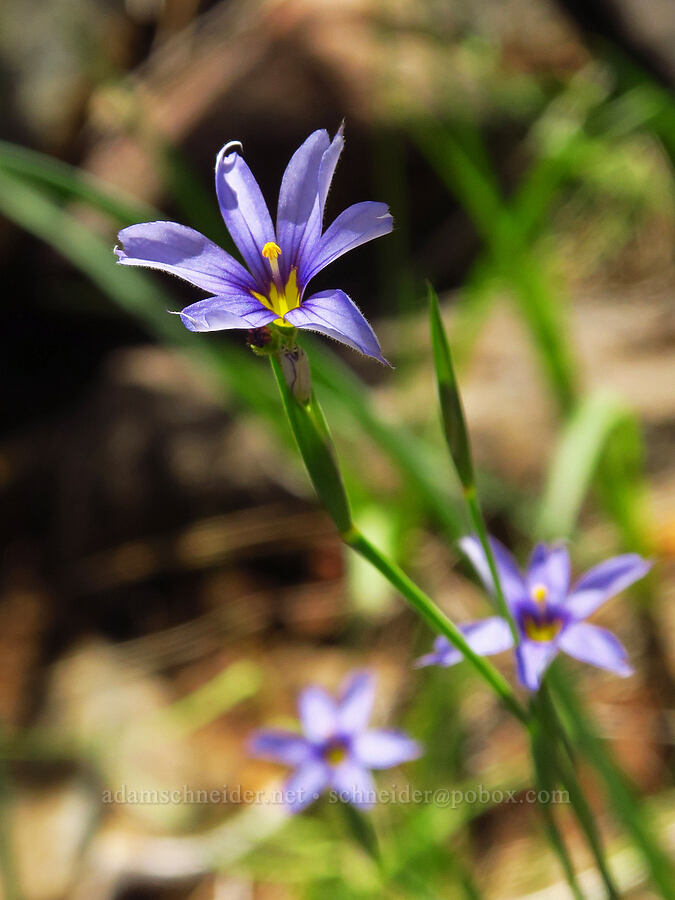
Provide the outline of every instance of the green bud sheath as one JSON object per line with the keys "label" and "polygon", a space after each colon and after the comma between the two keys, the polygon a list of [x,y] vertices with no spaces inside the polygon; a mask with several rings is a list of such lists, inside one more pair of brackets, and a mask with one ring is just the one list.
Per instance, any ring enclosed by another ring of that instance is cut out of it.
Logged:
{"label": "green bud sheath", "polygon": [[437,295],[432,287],[428,284],[432,345],[443,425],[447,443],[460,480],[466,492],[473,490],[475,481],[469,441],[463,409],[454,371],[450,350],[441,317]]}
{"label": "green bud sheath", "polygon": [[352,529],[351,513],[330,433],[322,411],[313,393],[308,390],[303,376],[301,390],[296,390],[297,398],[288,382],[279,358],[271,356],[270,360],[288,419],[310,478],[319,497],[342,535]]}

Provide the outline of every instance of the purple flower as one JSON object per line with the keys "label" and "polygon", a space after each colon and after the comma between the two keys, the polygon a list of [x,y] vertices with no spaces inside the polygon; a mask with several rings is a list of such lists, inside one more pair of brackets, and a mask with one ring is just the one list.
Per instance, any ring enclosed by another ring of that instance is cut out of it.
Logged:
{"label": "purple flower", "polygon": [[120,264],[161,269],[179,277],[212,295],[185,308],[180,314],[184,325],[193,332],[229,329],[256,329],[271,323],[318,331],[386,364],[373,330],[350,298],[341,290],[327,290],[305,297],[305,288],[315,275],[346,252],[392,231],[393,221],[386,204],[366,201],[348,207],[322,232],[324,208],[332,177],[344,143],[342,125],[331,142],[325,129],[313,132],[292,156],[281,183],[275,228],[258,184],[240,153],[242,145],[235,141],[224,145],[217,157],[215,175],[217,197],[225,223],[247,268],[197,231],[173,222],[156,222],[133,225],[122,230],[118,236],[124,248],[114,248]]}
{"label": "purple flower", "polygon": [[[590,570],[570,589],[570,563],[567,548],[560,544],[551,545],[539,544],[535,547],[525,573],[521,573],[512,555],[498,540],[490,538],[505,599],[516,623],[520,638],[516,652],[519,679],[526,688],[536,691],[549,664],[560,650],[577,659],[624,676],[632,674],[625,649],[612,632],[584,621],[607,600],[646,574],[652,564],[636,554],[626,554],[609,559]],[[492,617],[481,621],[459,626],[469,644],[479,655],[495,654],[514,646],[508,623],[501,617]],[[494,585],[483,548],[476,537],[465,537],[459,543],[489,592],[494,594]],[[463,657],[444,637],[438,637],[433,652],[417,660],[417,666],[435,665],[451,666]]]}
{"label": "purple flower", "polygon": [[337,700],[318,687],[308,687],[301,694],[298,703],[302,734],[275,730],[257,732],[252,739],[251,751],[255,756],[295,767],[294,771],[284,785],[284,803],[291,813],[298,812],[315,800],[324,789],[332,789],[343,800],[361,808],[371,808],[375,801],[375,788],[370,769],[385,769],[419,757],[421,746],[400,732],[368,729],[374,694],[374,680],[368,672],[356,672],[348,678]]}

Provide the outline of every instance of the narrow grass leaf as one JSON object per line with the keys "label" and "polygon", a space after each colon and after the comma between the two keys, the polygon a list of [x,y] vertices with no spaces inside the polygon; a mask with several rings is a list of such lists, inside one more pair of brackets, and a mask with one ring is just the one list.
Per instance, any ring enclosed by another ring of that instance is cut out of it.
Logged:
{"label": "narrow grass leaf", "polygon": [[547,475],[536,531],[543,538],[547,539],[570,535],[573,531],[581,510],[582,505],[589,492],[597,469],[608,441],[617,428],[629,415],[628,411],[616,396],[606,391],[596,391],[583,398],[566,424],[556,447]]}
{"label": "narrow grass leaf", "polygon": [[49,156],[12,143],[0,141],[0,170],[10,174],[14,174],[48,188],[69,200],[79,199],[123,224],[161,219],[162,215],[158,210],[131,197],[128,197],[115,186],[105,184],[101,180],[82,170]]}

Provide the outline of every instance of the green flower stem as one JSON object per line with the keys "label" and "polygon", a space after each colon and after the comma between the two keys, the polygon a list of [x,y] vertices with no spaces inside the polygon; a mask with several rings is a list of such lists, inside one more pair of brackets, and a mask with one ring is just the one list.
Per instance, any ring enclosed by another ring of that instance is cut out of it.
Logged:
{"label": "green flower stem", "polygon": [[[578,883],[573,863],[561,833],[555,820],[550,800],[546,803],[540,799],[538,805],[543,818],[549,840],[561,864],[565,877],[576,900],[583,900],[583,895]],[[551,770],[551,760],[546,747],[541,722],[534,719],[530,730],[531,744],[531,749],[537,783],[540,793],[540,798],[543,791],[551,792],[555,789],[556,779]]]}
{"label": "green flower stem", "polygon": [[[533,705],[536,709],[537,718],[543,727],[543,743],[553,768],[557,771],[560,782],[566,790],[577,819],[586,839],[604,883],[610,900],[618,900],[620,894],[607,865],[602,840],[594,816],[581,787],[567,749],[567,738],[545,683],[533,700]],[[562,747],[566,752],[560,753]]]}
{"label": "green flower stem", "polygon": [[471,485],[464,493],[473,527],[477,534],[487,560],[489,568],[495,587],[495,595],[499,612],[508,623],[514,640],[514,647],[520,642],[520,637],[512,615],[507,603],[505,597],[498,574],[496,562],[492,548],[489,541],[484,517],[478,499],[475,485]]}
{"label": "green flower stem", "polygon": [[399,591],[414,610],[437,632],[445,636],[463,655],[489,684],[498,695],[506,707],[523,723],[527,725],[529,717],[527,712],[518,701],[508,683],[493,665],[473,651],[466,641],[462,633],[437,605],[397,565],[391,561],[353,526],[342,534],[344,542],[371,563]]}

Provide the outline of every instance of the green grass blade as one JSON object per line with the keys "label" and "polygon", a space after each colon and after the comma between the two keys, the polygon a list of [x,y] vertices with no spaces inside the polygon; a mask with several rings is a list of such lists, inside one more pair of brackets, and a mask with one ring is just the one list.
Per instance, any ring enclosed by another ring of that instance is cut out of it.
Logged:
{"label": "green grass blade", "polygon": [[575,368],[564,337],[565,330],[559,307],[545,272],[533,257],[523,229],[489,176],[483,172],[474,155],[469,154],[454,136],[442,129],[416,131],[415,138],[442,181],[463,205],[483,238],[495,272],[510,288],[519,306],[560,407],[564,412],[571,407],[575,393]]}
{"label": "green grass blade", "polygon": [[562,710],[575,744],[581,749],[597,770],[605,783],[608,798],[617,816],[626,828],[645,859],[654,884],[666,900],[675,900],[675,867],[655,838],[644,811],[622,773],[596,734],[569,680],[561,676],[553,667],[549,672],[547,678]]}
{"label": "green grass blade", "polygon": [[0,170],[26,179],[49,188],[68,199],[78,199],[85,202],[123,224],[162,219],[162,215],[158,210],[131,197],[128,197],[116,187],[110,186],[77,168],[46,155],[8,142],[0,141]]}
{"label": "green grass blade", "polygon": [[622,402],[614,395],[605,391],[597,391],[585,397],[579,404],[566,424],[556,447],[548,472],[535,533],[546,539],[567,536],[573,532],[583,503],[589,492],[608,440],[629,414]]}
{"label": "green grass blade", "polygon": [[[576,875],[574,865],[554,816],[550,798],[546,801],[539,799],[538,806],[541,813],[550,843],[559,859],[565,877],[572,893],[576,900],[584,900]],[[542,734],[541,722],[536,721],[532,726],[532,734],[531,751],[535,769],[537,786],[540,796],[546,791],[549,798],[553,795],[557,783],[556,774],[553,768],[548,746]]]}

